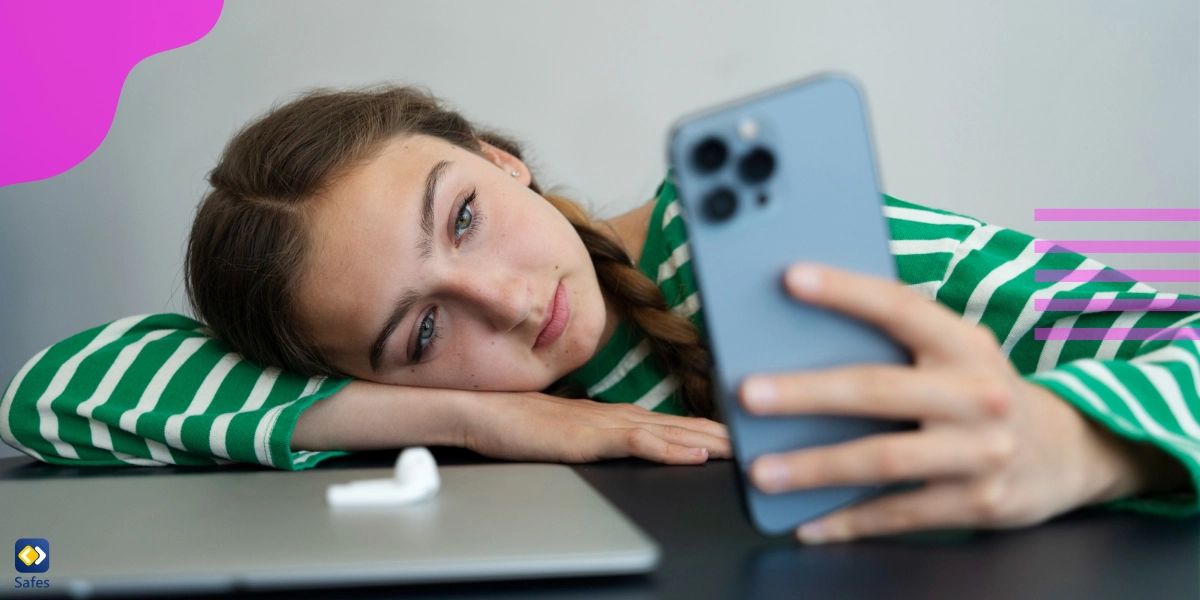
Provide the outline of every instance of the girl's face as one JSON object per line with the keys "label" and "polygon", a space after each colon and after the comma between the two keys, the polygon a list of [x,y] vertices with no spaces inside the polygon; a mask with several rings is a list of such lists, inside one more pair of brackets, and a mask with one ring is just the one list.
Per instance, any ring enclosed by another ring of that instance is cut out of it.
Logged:
{"label": "girl's face", "polygon": [[606,307],[592,262],[578,234],[562,214],[529,187],[529,170],[514,156],[486,144],[483,157],[434,137],[414,136],[392,139],[375,159],[351,171],[312,203],[307,230],[312,242],[311,255],[297,294],[301,324],[336,368],[353,377],[387,383],[428,387],[508,391],[538,391],[588,361],[616,327],[616,316]]}

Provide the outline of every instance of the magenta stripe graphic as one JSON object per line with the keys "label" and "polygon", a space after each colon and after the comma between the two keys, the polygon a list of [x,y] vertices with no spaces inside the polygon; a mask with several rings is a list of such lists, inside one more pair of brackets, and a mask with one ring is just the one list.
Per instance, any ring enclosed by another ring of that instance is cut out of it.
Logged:
{"label": "magenta stripe graphic", "polygon": [[1177,328],[1035,328],[1035,340],[1146,340],[1153,339],[1176,340],[1181,339],[1200,340],[1200,329],[1176,327]]}
{"label": "magenta stripe graphic", "polygon": [[1090,270],[1086,269],[1072,270],[1054,270],[1040,269],[1035,271],[1035,282],[1042,282],[1148,282],[1200,282],[1200,269],[1179,269],[1175,270],[1163,269],[1131,270]]}
{"label": "magenta stripe graphic", "polygon": [[1035,309],[1039,311],[1069,311],[1073,312],[1109,310],[1114,311],[1168,311],[1191,312],[1200,311],[1200,298],[1140,298],[1118,299],[1080,298],[1055,298],[1053,299],[1035,299]]}
{"label": "magenta stripe graphic", "polygon": [[1075,252],[1084,254],[1095,253],[1200,253],[1200,241],[1164,241],[1142,240],[1127,241],[1107,240],[1079,240],[1063,241],[1035,240],[1035,251],[1039,253],[1056,253]]}
{"label": "magenta stripe graphic", "polygon": [[1133,208],[1111,209],[1091,208],[1093,209],[1035,209],[1035,221],[1200,221],[1200,209],[1137,209]]}

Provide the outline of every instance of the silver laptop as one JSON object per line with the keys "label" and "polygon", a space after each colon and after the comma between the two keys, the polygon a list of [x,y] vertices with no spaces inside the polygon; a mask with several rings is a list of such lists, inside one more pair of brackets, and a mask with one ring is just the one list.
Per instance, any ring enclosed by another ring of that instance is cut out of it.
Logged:
{"label": "silver laptop", "polygon": [[[543,464],[496,464],[440,467],[441,489],[434,498],[411,506],[384,508],[329,508],[324,493],[329,484],[392,476],[392,468],[18,480],[0,481],[0,542],[34,537],[47,541],[45,573],[13,576],[49,581],[49,592],[82,596],[177,592],[214,592],[238,590],[643,573],[654,569],[660,557],[657,545],[567,466]],[[29,597],[39,590],[18,587],[0,584],[0,596]]]}

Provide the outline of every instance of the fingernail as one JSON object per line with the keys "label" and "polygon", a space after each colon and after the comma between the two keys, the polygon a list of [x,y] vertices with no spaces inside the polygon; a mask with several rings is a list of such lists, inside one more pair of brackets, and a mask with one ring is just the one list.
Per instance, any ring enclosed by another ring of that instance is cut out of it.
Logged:
{"label": "fingernail", "polygon": [[774,384],[770,379],[762,377],[752,377],[747,379],[743,385],[743,392],[744,400],[748,408],[758,411],[761,410],[768,410],[776,405],[778,398],[778,390]]}
{"label": "fingernail", "polygon": [[689,448],[687,452],[693,456],[699,457],[704,456],[708,451],[704,448]]}
{"label": "fingernail", "polygon": [[786,281],[789,287],[794,291],[802,295],[811,295],[816,293],[819,289],[821,285],[821,274],[816,268],[809,265],[797,265],[789,269],[786,273]]}
{"label": "fingernail", "polygon": [[820,544],[827,541],[827,531],[825,525],[820,522],[814,522],[802,526],[798,529],[797,534],[799,541],[805,544]]}
{"label": "fingernail", "polygon": [[757,487],[765,491],[774,491],[783,489],[789,481],[790,473],[785,463],[780,459],[769,457],[763,457],[755,461],[752,470],[752,476]]}

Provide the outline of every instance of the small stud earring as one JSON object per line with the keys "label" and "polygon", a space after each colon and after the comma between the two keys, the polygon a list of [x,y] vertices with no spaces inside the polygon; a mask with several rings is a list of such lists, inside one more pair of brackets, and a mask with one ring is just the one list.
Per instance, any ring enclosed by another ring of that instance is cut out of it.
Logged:
{"label": "small stud earring", "polygon": [[520,172],[516,170],[512,170],[511,175],[514,177],[518,177],[520,176]]}

